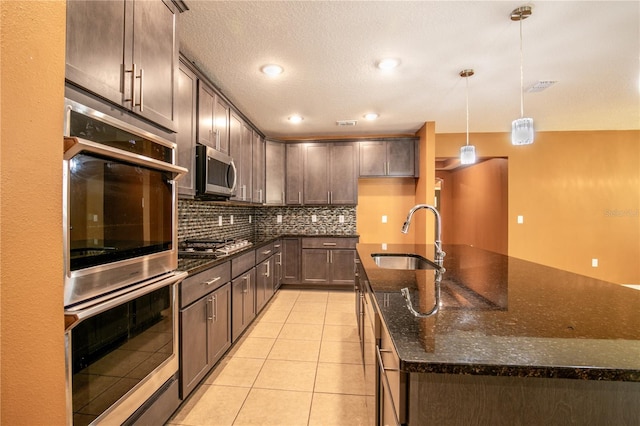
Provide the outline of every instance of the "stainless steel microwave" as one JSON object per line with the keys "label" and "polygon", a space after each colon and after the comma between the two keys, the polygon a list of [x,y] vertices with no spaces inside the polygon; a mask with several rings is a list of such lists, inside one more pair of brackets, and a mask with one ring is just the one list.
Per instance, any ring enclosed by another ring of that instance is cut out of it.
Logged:
{"label": "stainless steel microwave", "polygon": [[228,199],[234,194],[236,187],[236,168],[232,157],[205,145],[197,145],[196,150],[196,185],[199,198],[210,199]]}

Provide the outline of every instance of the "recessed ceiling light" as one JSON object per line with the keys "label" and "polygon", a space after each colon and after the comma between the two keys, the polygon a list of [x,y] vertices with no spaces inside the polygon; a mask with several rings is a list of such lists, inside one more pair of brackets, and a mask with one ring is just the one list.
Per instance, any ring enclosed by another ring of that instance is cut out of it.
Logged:
{"label": "recessed ceiling light", "polygon": [[261,66],[261,71],[265,74],[271,76],[275,76],[279,75],[284,71],[282,67],[278,65],[274,64],[269,64],[262,67]]}
{"label": "recessed ceiling light", "polygon": [[303,117],[299,115],[296,114],[289,117],[288,116],[288,120],[292,123],[300,123],[302,120],[303,122]]}
{"label": "recessed ceiling light", "polygon": [[368,113],[363,116],[365,119],[370,121],[373,120],[377,119],[379,116],[379,114],[375,113]]}
{"label": "recessed ceiling light", "polygon": [[394,58],[388,58],[380,60],[377,64],[377,67],[382,70],[389,70],[394,68],[398,66],[399,64],[399,60]]}

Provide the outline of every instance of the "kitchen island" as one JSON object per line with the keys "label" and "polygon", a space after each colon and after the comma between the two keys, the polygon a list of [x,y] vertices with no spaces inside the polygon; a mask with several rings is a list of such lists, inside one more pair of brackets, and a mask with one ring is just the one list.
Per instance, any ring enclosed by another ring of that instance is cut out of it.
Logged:
{"label": "kitchen island", "polygon": [[[378,364],[383,365],[376,391],[384,411],[386,394],[393,396],[390,406],[396,413],[396,420],[403,424],[640,424],[640,291],[467,246],[445,244],[444,272],[440,286],[441,297],[438,312],[426,318],[415,317],[407,307],[400,289],[407,288],[416,311],[427,312],[434,306],[436,290],[435,270],[400,270],[379,268],[370,256],[375,253],[414,253],[433,260],[434,247],[430,245],[397,245],[359,244],[357,250],[360,261],[360,285],[368,291],[379,322],[376,328]],[[396,364],[400,376],[388,386],[385,374],[389,362]],[[388,358],[394,352],[398,361]]]}

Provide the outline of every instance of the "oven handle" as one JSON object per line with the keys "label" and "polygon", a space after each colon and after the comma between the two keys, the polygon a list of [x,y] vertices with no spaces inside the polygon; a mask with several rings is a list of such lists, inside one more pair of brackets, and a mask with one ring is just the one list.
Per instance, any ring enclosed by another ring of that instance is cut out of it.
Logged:
{"label": "oven handle", "polygon": [[141,166],[171,173],[173,175],[172,179],[177,180],[189,171],[185,168],[137,154],[131,153],[84,139],[75,137],[64,137],[64,159],[69,160],[81,152],[87,152],[135,164]]}
{"label": "oven handle", "polygon": [[70,331],[86,319],[101,313],[163,287],[178,284],[188,276],[187,272],[174,272],[170,276],[158,279],[150,283],[147,281],[140,283],[132,287],[120,290],[113,295],[105,296],[98,299],[87,302],[65,310],[65,332]]}

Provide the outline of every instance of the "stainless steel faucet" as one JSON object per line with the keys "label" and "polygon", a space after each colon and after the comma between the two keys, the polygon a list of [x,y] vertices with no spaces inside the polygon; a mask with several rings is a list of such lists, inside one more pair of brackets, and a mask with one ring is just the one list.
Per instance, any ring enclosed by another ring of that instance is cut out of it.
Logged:
{"label": "stainless steel faucet", "polygon": [[408,214],[407,218],[402,227],[401,233],[407,234],[411,221],[412,217],[415,212],[420,209],[427,209],[433,212],[435,216],[435,222],[436,226],[435,233],[435,253],[434,257],[435,263],[442,267],[444,258],[446,254],[442,249],[441,234],[441,218],[439,213],[435,207],[430,205],[424,204],[418,204],[411,209]]}

